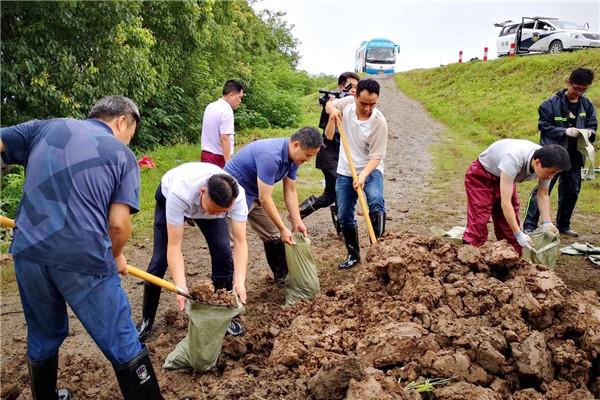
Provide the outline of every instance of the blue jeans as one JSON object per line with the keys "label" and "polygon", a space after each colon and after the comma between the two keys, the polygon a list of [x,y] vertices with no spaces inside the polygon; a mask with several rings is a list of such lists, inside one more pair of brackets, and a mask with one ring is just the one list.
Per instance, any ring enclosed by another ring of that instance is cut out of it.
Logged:
{"label": "blue jeans", "polygon": [[53,268],[18,257],[13,260],[27,327],[28,357],[34,361],[41,361],[55,356],[68,333],[68,317],[66,304],[68,304],[109,361],[118,365],[126,363],[133,359],[144,349],[139,341],[136,329],[132,319],[128,299],[120,285],[120,278],[118,274],[100,276]]}
{"label": "blue jeans", "polygon": [[[353,178],[350,176],[338,175],[336,182],[336,202],[338,210],[338,219],[342,228],[352,227],[356,225],[356,221],[354,217],[356,203],[358,196],[353,187]],[[383,183],[383,174],[378,170],[374,170],[367,178],[365,182],[364,191],[370,214],[377,212],[385,212],[384,192]]]}

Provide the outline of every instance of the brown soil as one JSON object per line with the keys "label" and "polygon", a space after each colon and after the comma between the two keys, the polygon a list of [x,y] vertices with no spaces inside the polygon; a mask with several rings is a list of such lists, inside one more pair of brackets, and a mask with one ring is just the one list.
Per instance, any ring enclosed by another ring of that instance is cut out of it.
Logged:
{"label": "brown soil", "polygon": [[[186,333],[187,316],[178,311],[174,295],[164,292],[153,332],[147,343],[165,399],[337,399],[519,399],[585,400],[599,397],[600,305],[596,291],[579,292],[572,289],[600,289],[600,273],[579,257],[560,257],[557,273],[517,260],[511,249],[501,244],[491,244],[481,249],[455,246],[427,237],[431,225],[446,227],[464,224],[465,201],[460,181],[454,198],[439,197],[427,182],[432,159],[426,148],[437,139],[444,127],[429,118],[422,107],[395,89],[392,79],[381,79],[382,93],[379,106],[388,120],[390,134],[385,184],[388,231],[395,232],[367,251],[366,233],[361,229],[364,264],[350,271],[338,271],[336,267],[346,253],[343,245],[335,236],[327,209],[315,213],[305,220],[313,240],[312,251],[318,267],[322,292],[313,302],[303,301],[284,309],[284,290],[273,285],[260,242],[249,228],[249,250],[248,300],[242,321],[248,333],[242,337],[226,337],[218,366],[207,374],[197,374],[189,370],[164,370],[161,364]],[[76,399],[108,399],[121,398],[112,368],[73,314],[69,336],[61,348],[59,386],[70,388]],[[1,397],[5,399],[31,399],[26,361],[26,329],[17,290],[2,292]],[[184,247],[189,286],[207,278],[210,270],[208,249],[195,228],[186,228]],[[130,264],[143,267],[151,260],[152,237],[136,239],[126,248]],[[427,397],[403,389],[410,380],[450,377],[454,380]],[[125,277],[121,281],[131,303],[133,320],[140,320],[143,284],[134,277]],[[600,233],[600,216],[576,216],[573,225],[586,235],[578,240],[594,242]],[[2,268],[10,268],[10,263],[2,261]]]}
{"label": "brown soil", "polygon": [[211,280],[202,280],[191,288],[189,292],[195,301],[211,305],[231,306],[235,306],[237,303],[234,293],[230,293],[225,289],[220,289],[215,291]]}

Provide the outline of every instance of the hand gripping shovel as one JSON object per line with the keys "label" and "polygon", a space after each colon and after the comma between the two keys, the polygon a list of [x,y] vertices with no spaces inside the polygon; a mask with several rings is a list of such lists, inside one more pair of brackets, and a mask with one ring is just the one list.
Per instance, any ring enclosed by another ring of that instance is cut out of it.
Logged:
{"label": "hand gripping shovel", "polygon": [[[127,264],[127,272],[132,275],[143,280],[180,295],[185,297],[197,303],[204,303],[192,295],[186,290],[177,286],[174,284],[149,273]],[[14,220],[0,215],[0,225],[6,228],[14,228],[15,224]],[[225,305],[215,305],[219,306],[228,307]]]}

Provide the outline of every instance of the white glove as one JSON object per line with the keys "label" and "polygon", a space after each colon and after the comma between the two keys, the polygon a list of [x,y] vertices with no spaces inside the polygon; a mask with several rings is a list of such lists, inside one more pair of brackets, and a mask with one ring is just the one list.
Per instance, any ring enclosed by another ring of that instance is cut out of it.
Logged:
{"label": "white glove", "polygon": [[565,132],[567,136],[576,138],[578,136],[579,132],[580,131],[576,128],[567,128]]}
{"label": "white glove", "polygon": [[531,238],[526,234],[522,231],[520,231],[515,233],[514,232],[514,236],[521,247],[526,248],[532,249],[533,247],[533,242]]}
{"label": "white glove", "polygon": [[542,225],[542,231],[545,232],[549,232],[553,233],[558,236],[559,234],[559,232],[555,225],[550,221],[544,221]]}

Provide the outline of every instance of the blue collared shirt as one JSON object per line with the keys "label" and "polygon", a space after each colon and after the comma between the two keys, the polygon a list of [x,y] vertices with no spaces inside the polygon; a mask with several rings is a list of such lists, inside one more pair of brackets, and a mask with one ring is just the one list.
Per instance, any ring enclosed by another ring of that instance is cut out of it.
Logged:
{"label": "blue collared shirt", "polygon": [[139,210],[139,172],[134,154],[127,146],[115,138],[110,127],[100,120],[53,119],[49,120],[35,120],[1,129],[0,133],[5,149],[2,155],[7,163],[25,165],[25,181],[22,197],[16,218],[16,225],[10,250],[13,257],[24,257],[48,266],[92,274],[105,275],[117,273],[112,251],[112,243],[108,233],[108,215],[111,204],[118,203],[128,205],[133,213]]}
{"label": "blue collared shirt", "polygon": [[236,178],[238,182],[244,189],[246,193],[246,201],[249,209],[258,196],[258,185],[257,178],[266,184],[273,185],[286,177],[292,180],[296,180],[297,171],[299,166],[289,159],[288,146],[289,138],[276,138],[259,140],[251,143],[242,148],[225,166],[225,171]]}

